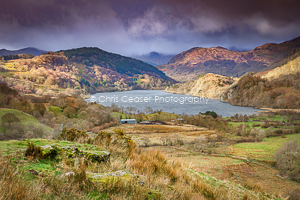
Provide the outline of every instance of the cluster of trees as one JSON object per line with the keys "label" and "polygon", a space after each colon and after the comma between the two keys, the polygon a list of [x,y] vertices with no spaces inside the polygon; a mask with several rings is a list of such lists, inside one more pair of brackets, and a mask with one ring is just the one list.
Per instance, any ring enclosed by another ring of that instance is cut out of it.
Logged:
{"label": "cluster of trees", "polygon": [[44,116],[40,118],[40,121],[49,126],[54,127],[61,127],[62,124],[65,128],[69,129],[73,127],[82,130],[90,130],[97,126],[101,126],[104,124],[108,123],[112,125],[117,123],[118,119],[112,117],[111,115],[112,109],[109,107],[105,107],[101,105],[94,103],[87,103],[80,95],[76,94],[72,94],[72,96],[66,95],[65,93],[61,93],[57,98],[52,98],[50,102],[49,101],[49,106]]}
{"label": "cluster of trees", "polygon": [[208,111],[204,114],[200,114],[191,116],[188,115],[184,115],[183,118],[184,119],[186,123],[196,125],[201,127],[205,127],[209,129],[213,129],[218,130],[225,132],[227,132],[229,129],[227,123],[222,117],[216,116],[216,113],[212,111]]}
{"label": "cluster of trees", "polygon": [[[18,110],[34,116],[36,118],[43,124],[55,129],[58,133],[60,131],[62,123],[67,129],[74,127],[81,130],[89,130],[96,126],[101,126],[107,123],[110,127],[118,122],[119,118],[113,118],[111,115],[112,109],[109,107],[105,107],[95,103],[88,103],[74,90],[68,89],[60,93],[55,99],[48,96],[39,97],[30,95],[22,96],[18,93],[18,91],[7,86],[6,84],[0,83],[0,108],[9,108]],[[11,135],[15,132],[21,133],[16,135],[20,138],[20,134],[23,135],[30,130],[25,127],[17,120],[11,122],[11,119],[15,118],[10,116],[6,116],[0,121],[2,122],[1,127],[5,134],[8,133]],[[37,130],[38,134],[30,134],[37,136],[42,134]],[[45,126],[41,129],[44,130]],[[35,130],[32,127],[31,130]]]}
{"label": "cluster of trees", "polygon": [[0,108],[10,108],[22,111],[29,114],[33,114],[34,110],[35,111],[39,112],[40,110],[38,109],[44,109],[46,108],[41,108],[41,106],[35,106],[32,101],[27,99],[24,97],[19,95],[18,91],[9,87],[5,84],[4,83],[0,83]]}
{"label": "cluster of trees", "polygon": [[222,96],[224,100],[234,105],[246,106],[257,107],[265,107],[285,109],[288,108],[300,108],[300,97],[299,93],[300,87],[300,73],[295,73],[297,74],[282,75],[278,78],[270,81],[262,78],[250,75],[246,75],[240,79],[237,85],[225,92]]}

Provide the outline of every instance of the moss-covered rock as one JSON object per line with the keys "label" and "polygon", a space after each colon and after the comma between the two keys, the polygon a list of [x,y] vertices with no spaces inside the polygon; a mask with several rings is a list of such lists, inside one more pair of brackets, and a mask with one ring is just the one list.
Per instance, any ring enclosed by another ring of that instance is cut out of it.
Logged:
{"label": "moss-covered rock", "polygon": [[85,156],[93,161],[102,162],[109,162],[110,158],[110,153],[106,151],[102,151],[95,153],[96,152],[85,151],[81,151]]}
{"label": "moss-covered rock", "polygon": [[109,162],[110,157],[110,153],[106,151],[100,151],[94,152],[81,150],[77,149],[79,148],[68,146],[65,147],[61,147],[61,148],[65,154],[66,155],[73,158],[79,156],[79,157],[83,156],[92,161],[96,161],[100,163],[101,162]]}
{"label": "moss-covered rock", "polygon": [[49,145],[44,145],[46,146],[40,146],[41,150],[42,158],[48,158],[52,159],[55,158],[56,154],[57,156],[60,150],[58,147]]}

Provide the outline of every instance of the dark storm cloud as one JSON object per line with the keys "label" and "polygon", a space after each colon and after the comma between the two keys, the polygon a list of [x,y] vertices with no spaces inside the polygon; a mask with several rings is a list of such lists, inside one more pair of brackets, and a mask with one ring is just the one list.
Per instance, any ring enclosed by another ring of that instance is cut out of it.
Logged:
{"label": "dark storm cloud", "polygon": [[239,48],[252,48],[267,42],[279,42],[291,39],[300,35],[300,17],[299,13],[300,1],[296,0],[254,0],[250,1],[232,0],[192,0],[188,1],[178,0],[83,0],[12,0],[8,1],[0,0],[0,48],[17,48],[32,46],[48,50],[55,50],[86,46],[98,46],[102,49],[127,55],[146,53],[152,51],[157,51],[165,53],[177,53],[195,46],[223,46],[228,47],[235,46]]}

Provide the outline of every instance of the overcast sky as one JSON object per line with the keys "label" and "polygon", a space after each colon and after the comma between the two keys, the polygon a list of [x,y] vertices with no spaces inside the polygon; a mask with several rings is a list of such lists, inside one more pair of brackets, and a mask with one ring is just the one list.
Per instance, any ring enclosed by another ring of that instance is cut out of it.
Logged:
{"label": "overcast sky", "polygon": [[250,49],[268,42],[281,42],[300,36],[300,0],[294,0],[175,0],[76,0],[0,0],[0,49],[5,48],[13,50],[26,47],[34,47],[45,50],[57,50],[75,48],[86,46],[97,47],[107,51],[129,56],[148,53],[152,51],[168,54],[176,54],[194,47],[204,47],[221,46],[229,48],[234,46],[241,49]]}

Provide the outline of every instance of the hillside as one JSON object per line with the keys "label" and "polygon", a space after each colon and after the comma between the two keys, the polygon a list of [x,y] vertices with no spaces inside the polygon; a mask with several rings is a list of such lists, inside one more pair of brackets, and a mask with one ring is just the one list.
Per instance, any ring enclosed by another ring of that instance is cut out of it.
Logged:
{"label": "hillside", "polygon": [[116,71],[121,74],[125,74],[131,76],[138,74],[147,74],[158,78],[169,79],[166,75],[153,66],[138,60],[132,58],[126,57],[120,55],[107,52],[102,50],[98,48],[89,48],[83,47],[85,48],[74,49],[62,51],[68,59],[69,61],[78,63],[82,63],[88,66],[98,65],[98,66]]}
{"label": "hillside", "polygon": [[272,64],[281,60],[296,49],[300,44],[300,37],[278,44],[272,43],[268,43],[258,47],[250,51],[244,51],[244,52],[229,50],[225,48],[221,47],[204,48],[196,47],[181,53],[175,56],[165,65],[156,66],[161,70],[175,80],[179,81],[194,80],[199,74],[208,73],[212,73],[230,76],[240,76],[249,71],[257,72],[261,71]]}
{"label": "hillside", "polygon": [[257,73],[253,75],[253,76],[249,74],[243,77],[235,84],[229,87],[221,96],[221,100],[228,102],[234,105],[239,105],[246,106],[271,108],[282,109],[288,109],[286,108],[294,109],[299,108],[300,104],[300,62],[299,47],[291,54],[281,61],[276,64],[282,63],[282,66],[277,67],[273,69]]}
{"label": "hillside", "polygon": [[[15,109],[12,109],[0,108],[0,117],[1,121],[0,136],[0,141],[2,140],[15,139],[25,138],[38,137],[49,137],[49,138],[54,135],[54,129],[41,123],[33,116]],[[20,120],[20,124],[14,124],[11,128],[6,125],[4,125],[2,118],[6,113],[11,113],[15,116]]]}
{"label": "hillside", "polygon": [[0,62],[0,81],[24,93],[35,93],[39,95],[48,95],[52,96],[64,89],[69,88],[77,90],[80,93],[93,93],[99,91],[112,91],[138,89],[158,89],[170,84],[174,81],[165,75],[165,74],[154,67],[141,61],[106,52],[96,48],[82,48],[57,52],[49,52],[45,54],[31,58],[22,58]]}
{"label": "hillside", "polygon": [[239,80],[237,84],[233,85],[226,90],[221,96],[221,101],[230,102],[232,105],[247,106],[262,108],[290,109],[295,109],[299,108],[300,104],[300,73],[296,73],[294,74],[282,75],[277,78],[271,79],[270,80],[257,76],[247,75],[243,77]]}
{"label": "hillside", "polygon": [[14,50],[0,49],[0,57],[3,56],[12,55],[25,54],[29,54],[36,55],[34,56],[40,55],[47,52],[47,51],[42,50],[31,47],[27,47],[29,48],[18,49],[20,50]]}
{"label": "hillside", "polygon": [[196,96],[205,97],[213,99],[219,99],[222,93],[231,85],[236,82],[237,82],[238,78],[224,77],[226,76],[217,75],[210,73],[206,73],[208,74],[203,74],[198,76],[196,80],[185,82],[187,83],[178,83],[169,87],[168,87],[163,91],[167,92],[179,94],[184,94]]}
{"label": "hillside", "polygon": [[296,50],[292,52],[292,53],[282,60],[273,64],[265,71],[257,73],[256,76],[259,76],[263,78],[268,78],[266,79],[271,80],[277,78],[281,75],[296,74],[294,73],[300,72],[300,48],[297,48]]}

